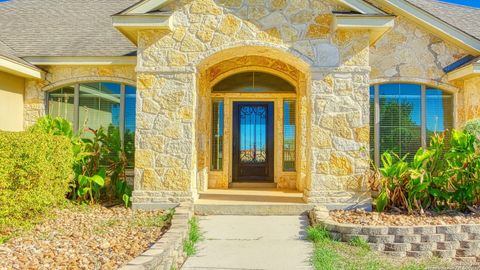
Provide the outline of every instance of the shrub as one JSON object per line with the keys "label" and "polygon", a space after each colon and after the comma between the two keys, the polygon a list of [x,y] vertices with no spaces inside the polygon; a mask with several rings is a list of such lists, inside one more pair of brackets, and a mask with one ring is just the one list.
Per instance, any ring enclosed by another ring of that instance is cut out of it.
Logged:
{"label": "shrub", "polygon": [[0,132],[0,235],[6,233],[14,227],[21,227],[29,225],[48,213],[51,208],[63,202],[68,191],[72,174],[72,148],[69,140],[65,137],[36,132]]}
{"label": "shrub", "polygon": [[73,151],[73,164],[74,178],[71,192],[68,194],[68,198],[76,201],[94,203],[103,198],[109,199],[116,198],[122,200],[127,208],[129,206],[132,191],[131,187],[127,185],[126,169],[128,165],[127,156],[133,155],[134,149],[132,144],[133,140],[133,134],[129,135],[128,143],[123,148],[119,128],[112,125],[106,128],[101,127],[97,130],[86,128],[83,134],[74,134],[72,126],[68,120],[61,118],[53,118],[48,115],[39,119],[35,125],[29,129],[32,132],[40,132],[55,135],[61,135],[66,137],[70,140]]}
{"label": "shrub", "polygon": [[467,121],[464,127],[464,131],[475,136],[477,140],[480,140],[480,119],[475,119]]}
{"label": "shrub", "polygon": [[379,169],[380,175],[380,193],[376,201],[377,211],[383,211],[387,208],[394,207],[406,209],[410,212],[415,209],[420,210],[429,209],[443,209],[447,208],[464,210],[478,202],[480,197],[480,153],[476,148],[476,138],[468,132],[453,130],[450,143],[445,144],[443,135],[433,135],[429,148],[417,150],[412,162],[406,162],[406,157],[400,157],[394,153],[386,152],[382,154],[382,161],[383,167]]}

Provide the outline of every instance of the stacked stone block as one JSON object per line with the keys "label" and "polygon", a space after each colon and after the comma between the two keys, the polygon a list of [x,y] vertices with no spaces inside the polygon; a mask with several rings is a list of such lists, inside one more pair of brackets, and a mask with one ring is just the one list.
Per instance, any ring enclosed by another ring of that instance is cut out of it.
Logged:
{"label": "stacked stone block", "polygon": [[314,220],[318,223],[323,224],[330,233],[333,239],[341,241],[348,242],[355,238],[359,238],[368,242],[372,250],[396,257],[405,257],[426,258],[434,256],[444,259],[453,259],[465,262],[474,263],[480,260],[480,224],[444,225],[400,226],[365,226],[353,224],[341,224],[334,221],[324,215],[314,215]]}

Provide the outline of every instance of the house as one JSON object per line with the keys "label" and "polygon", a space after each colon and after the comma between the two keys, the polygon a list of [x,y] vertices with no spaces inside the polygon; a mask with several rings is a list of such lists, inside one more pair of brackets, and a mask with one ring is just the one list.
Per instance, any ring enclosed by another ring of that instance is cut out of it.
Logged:
{"label": "house", "polygon": [[76,130],[111,125],[117,127],[126,141],[135,139],[134,206],[150,206],[167,202],[194,201],[200,192],[210,189],[224,189],[244,183],[301,191],[305,202],[337,208],[361,206],[370,200],[365,177],[372,159],[378,165],[382,151],[392,150],[404,155],[427,145],[431,134],[462,127],[464,122],[480,115],[480,9],[442,3],[431,0],[182,0],[175,1],[163,0],[11,0],[0,4],[0,130],[23,130],[45,114],[64,117],[71,120]]}

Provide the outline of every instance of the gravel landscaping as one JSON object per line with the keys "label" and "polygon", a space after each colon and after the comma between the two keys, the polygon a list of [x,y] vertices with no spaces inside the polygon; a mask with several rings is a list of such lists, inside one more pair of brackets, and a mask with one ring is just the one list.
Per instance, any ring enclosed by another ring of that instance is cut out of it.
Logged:
{"label": "gravel landscaping", "polygon": [[338,210],[330,211],[329,216],[335,221],[339,223],[345,223],[376,226],[399,226],[422,225],[436,225],[459,224],[480,224],[480,214],[474,213],[465,214],[457,211],[439,213],[431,212],[426,212],[423,214],[418,213],[408,214],[400,212],[385,212],[381,213],[375,212],[368,212],[362,209],[357,209],[355,210]]}
{"label": "gravel landscaping", "polygon": [[76,206],[65,209],[54,211],[55,218],[49,219],[43,223],[36,226],[31,230],[0,245],[0,269],[116,269],[129,261],[143,252],[160,238],[167,228],[166,213],[161,211],[140,211],[128,209],[119,206],[111,208],[96,206],[80,207]]}

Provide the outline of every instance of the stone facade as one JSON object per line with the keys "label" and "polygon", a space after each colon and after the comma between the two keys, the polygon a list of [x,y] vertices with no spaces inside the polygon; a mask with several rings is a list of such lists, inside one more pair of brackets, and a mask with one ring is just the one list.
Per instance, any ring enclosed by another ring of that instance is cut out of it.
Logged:
{"label": "stone facade", "polygon": [[[277,109],[284,98],[295,98],[297,105],[296,172],[283,172],[281,166],[282,111],[276,109],[276,141],[275,180],[279,188],[302,190],[306,202],[326,205],[332,208],[359,207],[369,203],[370,197],[364,176],[369,167],[369,86],[374,83],[397,82],[408,82],[425,84],[456,93],[457,124],[480,114],[478,93],[479,78],[473,78],[463,82],[450,83],[442,69],[465,56],[466,52],[440,39],[401,15],[395,18],[395,27],[371,46],[368,30],[332,31],[333,11],[351,11],[336,0],[273,0],[263,1],[241,0],[181,0],[172,2],[161,10],[171,12],[170,31],[158,30],[141,30],[138,36],[138,66],[58,66],[44,67],[48,77],[43,81],[27,80],[25,95],[25,127],[30,125],[45,112],[44,91],[60,86],[82,81],[105,80],[137,84],[136,160],[133,204],[158,204],[195,200],[198,192],[210,188],[227,188],[232,180],[230,161],[231,130],[225,129],[224,169],[218,173],[210,171],[211,98],[223,98],[227,105],[236,100],[274,101]],[[292,83],[296,88],[296,94],[284,96],[270,93],[215,95],[211,93],[211,86],[222,78],[242,71],[262,71],[271,73]],[[231,113],[225,112],[225,126],[231,126]]]}
{"label": "stone facade", "polygon": [[[368,136],[369,112],[368,108],[369,66],[369,35],[367,31],[345,32],[331,32],[332,11],[347,10],[335,1],[253,1],[196,0],[192,1],[176,1],[164,10],[171,9],[171,32],[144,31],[139,34],[138,72],[137,155],[134,203],[155,202],[159,200],[175,201],[179,199],[194,198],[198,189],[203,189],[208,178],[208,163],[204,157],[208,152],[208,128],[202,125],[202,115],[208,115],[209,91],[208,76],[202,76],[209,68],[223,61],[238,57],[256,58],[262,61],[275,61],[284,66],[291,65],[304,80],[297,84],[297,100],[300,104],[297,124],[303,135],[298,142],[298,166],[293,185],[303,191],[308,202],[323,203],[341,206],[362,203],[369,196],[360,196],[365,188],[363,176],[368,167],[368,154],[361,150],[368,147]],[[270,67],[271,72],[278,73],[279,67]],[[166,191],[173,197],[165,197]],[[251,68],[261,65],[252,63]]]}

